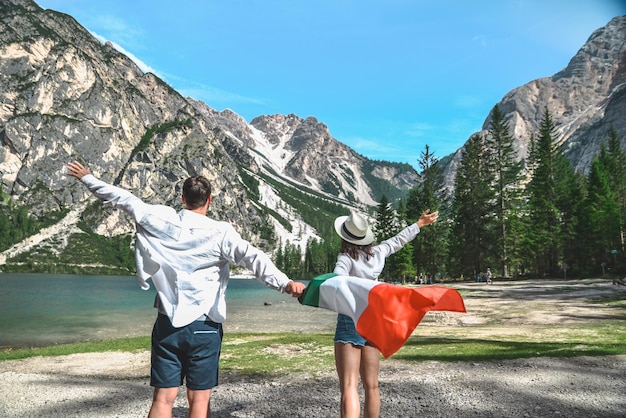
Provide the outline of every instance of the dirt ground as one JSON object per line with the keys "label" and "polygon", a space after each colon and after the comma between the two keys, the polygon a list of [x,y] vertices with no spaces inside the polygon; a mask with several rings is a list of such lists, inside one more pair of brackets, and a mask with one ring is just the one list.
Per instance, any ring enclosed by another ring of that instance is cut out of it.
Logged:
{"label": "dirt ground", "polygon": [[[573,325],[605,320],[626,320],[626,306],[609,302],[626,300],[626,286],[614,285],[611,279],[581,279],[576,280],[499,281],[495,280],[492,284],[478,283],[448,284],[463,293],[467,311],[464,315],[432,312],[428,314],[423,325],[433,322],[439,325],[462,325],[464,334],[469,332],[484,335],[503,332],[508,333],[536,334],[544,325]],[[422,336],[429,327],[425,326],[418,331]]]}
{"label": "dirt ground", "polygon": [[[381,417],[575,417],[626,417],[626,356],[555,358],[540,357],[536,358],[493,362],[434,362],[407,363],[393,358],[381,361],[380,382],[382,404]],[[448,284],[461,291],[466,303],[467,314],[430,312],[415,332],[419,336],[454,336],[479,339],[521,335],[532,336],[535,341],[556,341],[562,332],[569,332],[592,322],[626,320],[626,286],[617,286],[607,279],[581,280],[538,281]],[[152,390],[148,385],[149,352],[135,353],[98,353],[0,362],[0,417],[130,417],[145,416],[149,408]],[[335,373],[329,371],[314,377],[295,375],[265,379],[261,377],[249,380],[223,375],[220,384],[214,391],[212,403],[213,417],[338,417],[339,395]],[[186,417],[186,401],[182,389],[174,411],[174,417]]]}

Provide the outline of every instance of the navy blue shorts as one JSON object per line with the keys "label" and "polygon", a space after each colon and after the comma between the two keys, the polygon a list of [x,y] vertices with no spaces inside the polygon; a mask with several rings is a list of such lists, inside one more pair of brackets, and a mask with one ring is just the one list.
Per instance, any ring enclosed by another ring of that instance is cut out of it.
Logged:
{"label": "navy blue shorts", "polygon": [[361,347],[366,345],[367,341],[357,333],[356,329],[355,324],[351,317],[343,314],[338,314],[337,323],[335,333],[334,342],[338,342],[346,344],[350,343],[350,344]]}
{"label": "navy blue shorts", "polygon": [[168,388],[182,386],[184,379],[189,390],[206,390],[217,386],[218,379],[219,363],[223,333],[222,325],[209,320],[201,321],[195,321],[188,325],[180,328],[173,327],[167,315],[159,314],[154,325],[152,335],[151,366],[151,386],[159,388]]}

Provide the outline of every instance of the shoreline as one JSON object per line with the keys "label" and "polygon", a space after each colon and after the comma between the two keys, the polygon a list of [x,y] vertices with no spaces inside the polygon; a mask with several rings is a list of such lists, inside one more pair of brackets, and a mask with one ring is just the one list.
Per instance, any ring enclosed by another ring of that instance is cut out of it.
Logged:
{"label": "shoreline", "polygon": [[[622,294],[626,298],[626,287],[612,285],[612,280],[607,278],[588,279],[517,281],[495,281],[490,285],[474,282],[436,284],[459,289],[465,296],[467,314],[452,314],[433,312],[425,316],[417,331],[430,335],[442,326],[454,327],[463,332],[467,332],[493,321],[507,319],[508,323],[503,325],[522,332],[524,326],[566,323],[581,315],[580,309],[566,300],[554,300],[549,303],[544,303],[544,299],[553,296],[558,298],[558,292],[554,293],[550,288],[567,286],[571,288],[572,297],[579,298],[604,297],[613,293]],[[256,299],[242,310],[238,310],[234,303],[227,304],[227,319],[224,323],[224,333],[255,333],[276,332],[301,333],[334,333],[336,322],[336,313],[324,309],[301,305],[293,298],[277,292],[268,292],[267,296]],[[133,321],[129,328],[111,327],[99,329],[96,334],[91,333],[85,338],[78,337],[74,339],[47,343],[28,343],[21,345],[5,345],[0,350],[52,346],[60,344],[116,340],[150,335],[156,314],[154,308],[147,303],[141,306],[137,321]],[[482,304],[481,300],[487,300],[502,292],[512,293],[507,297],[513,297],[517,300],[510,307],[517,312],[519,303],[534,303],[524,318],[517,319],[501,311],[497,304]],[[588,314],[588,318],[602,318],[611,314],[608,310],[604,316],[599,310],[591,309]],[[243,275],[235,275],[232,279],[247,281],[256,279]],[[476,298],[476,292],[485,293],[480,298]],[[420,285],[411,284],[407,287],[420,287]],[[562,308],[554,310],[558,305]]]}

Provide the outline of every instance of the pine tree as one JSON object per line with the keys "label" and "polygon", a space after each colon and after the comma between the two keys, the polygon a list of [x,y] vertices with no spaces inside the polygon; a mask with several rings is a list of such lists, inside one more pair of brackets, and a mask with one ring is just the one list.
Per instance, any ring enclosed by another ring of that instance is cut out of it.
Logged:
{"label": "pine tree", "polygon": [[491,119],[487,137],[487,144],[489,170],[493,173],[494,201],[492,214],[495,225],[494,235],[495,245],[494,251],[500,265],[502,276],[508,276],[508,263],[511,257],[511,250],[514,246],[514,239],[516,235],[512,230],[513,226],[517,225],[514,218],[520,206],[520,183],[521,163],[517,161],[517,154],[514,148],[514,139],[505,120],[504,115],[496,104],[491,113]]}
{"label": "pine tree", "polygon": [[[401,279],[402,283],[404,283],[406,279],[410,279],[415,277],[416,273],[415,267],[413,263],[413,254],[414,250],[412,242],[408,242],[392,257],[396,257],[397,274]],[[407,215],[407,208],[405,202],[401,199],[398,204],[397,219],[400,229],[406,228],[408,226]]]}
{"label": "pine tree", "polygon": [[318,275],[330,272],[334,267],[334,265],[330,265],[327,254],[326,246],[317,239],[311,239],[307,244],[305,252],[305,270],[303,273],[303,278],[309,279]]}
{"label": "pine tree", "polygon": [[377,241],[380,242],[385,240],[395,235],[398,231],[398,226],[395,212],[391,204],[385,194],[382,194],[375,216],[376,222],[374,226],[373,231]]}
{"label": "pine tree", "polygon": [[[377,242],[381,242],[394,236],[398,231],[398,226],[395,212],[387,197],[383,194],[381,197],[375,216],[376,222],[373,231]],[[381,278],[386,281],[395,279],[396,270],[395,259],[393,255],[387,259],[384,270],[381,274]]]}
{"label": "pine tree", "polygon": [[618,137],[616,129],[612,126],[609,132],[608,151],[608,155],[609,159],[607,163],[613,192],[618,206],[619,237],[618,240],[619,249],[621,254],[622,260],[626,260],[624,256],[626,252],[626,152],[622,150],[620,141]]}
{"label": "pine tree", "polygon": [[555,273],[558,262],[558,229],[558,211],[555,206],[556,194],[554,176],[555,169],[554,165],[556,136],[556,128],[553,120],[546,107],[539,129],[539,134],[534,145],[532,159],[535,166],[532,178],[528,186],[530,198],[530,221],[529,232],[532,237],[532,247],[535,270],[540,274]]}
{"label": "pine tree", "polygon": [[292,242],[287,241],[284,250],[284,266],[281,270],[289,277],[299,278],[303,276],[304,272],[302,258],[302,254],[300,249],[297,245],[290,243]]}
{"label": "pine tree", "polygon": [[593,159],[587,178],[587,188],[588,192],[587,201],[587,216],[586,220],[588,239],[592,245],[590,249],[592,266],[596,268],[599,266],[612,264],[613,259],[621,245],[621,228],[622,218],[617,190],[620,188],[614,184],[615,178],[613,174],[616,168],[612,157],[607,150],[606,146],[602,143],[599,155]]}
{"label": "pine tree", "polygon": [[[444,197],[439,194],[442,189],[443,183],[442,168],[438,165],[438,161],[427,144],[418,162],[420,169],[419,183],[409,193],[407,204],[407,212],[408,218],[415,222],[425,210],[438,211],[441,207],[441,203]],[[422,271],[434,275],[446,268],[447,245],[446,240],[446,232],[447,224],[440,219],[437,223],[429,226],[420,232],[419,238],[413,242],[414,251],[413,260],[418,271]]]}
{"label": "pine tree", "polygon": [[314,239],[308,241],[305,251],[305,260],[302,273],[302,279],[309,279],[322,274],[328,273],[333,271],[336,263],[340,240],[335,234],[326,239],[322,240]]}
{"label": "pine tree", "polygon": [[556,176],[555,175],[556,205],[559,212],[559,248],[561,265],[560,266],[565,277],[568,270],[578,273],[582,272],[587,250],[585,241],[581,235],[580,223],[585,199],[585,186],[584,175],[575,173],[571,163],[562,153],[558,153],[555,158]]}
{"label": "pine tree", "polygon": [[[399,210],[395,211],[385,195],[383,195],[376,214],[376,226],[374,230],[377,242],[381,242],[396,235],[407,226],[405,221],[406,215],[406,207],[402,199],[399,203]],[[400,281],[404,283],[408,277],[414,277],[415,271],[412,260],[413,246],[408,242],[404,247],[387,259],[381,277],[385,280]]]}
{"label": "pine tree", "polygon": [[274,263],[279,270],[284,271],[285,264],[284,257],[282,241],[280,239],[278,243],[277,249],[274,255]]}
{"label": "pine tree", "polygon": [[484,137],[477,135],[473,135],[464,146],[455,179],[455,190],[452,204],[453,212],[453,220],[451,244],[451,260],[454,260],[454,274],[473,277],[486,269],[487,249],[487,244],[491,237],[486,220],[489,214],[494,197],[494,190],[491,186],[493,179],[485,158],[487,151]]}
{"label": "pine tree", "polygon": [[529,201],[528,209],[529,215],[528,235],[530,244],[528,258],[533,260],[533,267],[539,275],[558,275],[565,261],[564,249],[572,238],[566,226],[576,225],[576,195],[571,186],[574,182],[571,164],[557,148],[558,138],[556,127],[551,115],[546,107],[539,129],[539,134],[532,148],[531,163],[533,170],[531,181],[528,185]]}

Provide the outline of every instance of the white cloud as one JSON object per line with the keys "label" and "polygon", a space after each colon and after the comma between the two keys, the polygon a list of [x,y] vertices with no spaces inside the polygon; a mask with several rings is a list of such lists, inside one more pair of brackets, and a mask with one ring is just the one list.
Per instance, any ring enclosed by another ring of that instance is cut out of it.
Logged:
{"label": "white cloud", "polygon": [[108,40],[102,36],[94,32],[91,32],[93,36],[97,38],[100,42],[104,43],[109,42],[116,50],[125,55],[130,59],[145,73],[149,72],[154,74],[161,78],[163,78],[161,74],[155,69],[151,67],[142,61],[133,54],[125,49],[121,46],[115,42]]}
{"label": "white cloud", "polygon": [[225,103],[232,104],[236,103],[257,104],[261,105],[265,104],[263,100],[256,98],[247,97],[214,87],[199,84],[195,83],[197,87],[187,88],[182,88],[178,89],[180,94],[186,97],[188,96],[198,100],[201,100],[208,104],[213,103]]}
{"label": "white cloud", "polygon": [[89,19],[89,26],[103,29],[100,31],[107,33],[107,36],[112,39],[116,39],[120,43],[128,46],[132,46],[134,50],[142,46],[143,31],[139,29],[139,26],[126,24],[126,21],[121,18],[109,15],[99,15]]}
{"label": "white cloud", "polygon": [[[184,79],[173,74],[162,73],[144,62],[140,59],[117,43],[109,40],[103,36],[91,31],[91,34],[103,44],[109,42],[116,50],[125,55],[130,59],[145,73],[150,73],[154,74],[174,87],[179,93],[185,97],[191,97],[204,102],[211,106],[216,106],[220,104],[229,107],[233,104],[254,104],[263,105],[266,103],[261,99],[248,97],[196,82]],[[180,87],[174,86],[174,83],[182,85],[193,85],[193,87]]]}
{"label": "white cloud", "polygon": [[425,122],[418,122],[416,123],[412,123],[405,131],[405,135],[412,137],[422,137],[433,131],[437,127]]}
{"label": "white cloud", "polygon": [[453,101],[454,105],[459,108],[474,109],[478,107],[483,105],[484,100],[480,97],[475,95],[462,95],[454,97]]}
{"label": "white cloud", "polygon": [[482,47],[486,47],[487,45],[487,41],[485,35],[481,34],[479,35],[477,35],[472,38],[472,41],[477,43]]}

